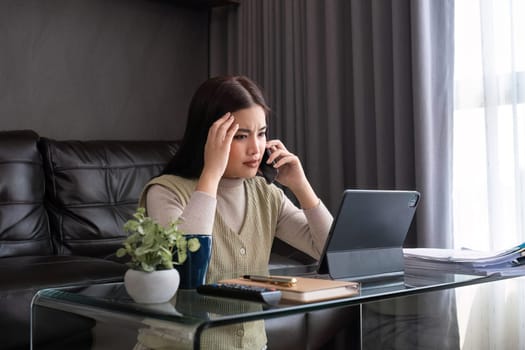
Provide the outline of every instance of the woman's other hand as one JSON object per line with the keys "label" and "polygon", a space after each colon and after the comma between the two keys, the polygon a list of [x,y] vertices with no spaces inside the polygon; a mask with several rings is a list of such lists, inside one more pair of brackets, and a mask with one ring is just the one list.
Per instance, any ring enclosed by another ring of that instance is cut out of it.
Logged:
{"label": "woman's other hand", "polygon": [[274,167],[277,168],[279,172],[276,178],[277,181],[291,190],[299,201],[303,209],[308,209],[317,206],[319,202],[319,199],[313,190],[305,174],[299,158],[294,154],[288,151],[284,145],[280,140],[271,140],[267,142],[267,148],[271,151],[271,155],[269,156],[268,163],[275,162]]}

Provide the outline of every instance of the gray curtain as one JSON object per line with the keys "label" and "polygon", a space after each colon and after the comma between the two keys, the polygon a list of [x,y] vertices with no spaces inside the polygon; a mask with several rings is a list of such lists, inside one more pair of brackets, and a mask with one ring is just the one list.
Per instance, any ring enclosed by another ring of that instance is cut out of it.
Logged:
{"label": "gray curtain", "polygon": [[453,46],[453,0],[372,0],[244,0],[236,7],[219,8],[212,11],[210,31],[210,75],[241,74],[249,76],[262,86],[273,112],[270,123],[271,136],[282,139],[288,148],[300,156],[308,176],[321,198],[331,210],[335,212],[344,188],[417,189],[423,194],[413,229],[406,241],[406,246],[433,247],[451,247],[451,141]]}

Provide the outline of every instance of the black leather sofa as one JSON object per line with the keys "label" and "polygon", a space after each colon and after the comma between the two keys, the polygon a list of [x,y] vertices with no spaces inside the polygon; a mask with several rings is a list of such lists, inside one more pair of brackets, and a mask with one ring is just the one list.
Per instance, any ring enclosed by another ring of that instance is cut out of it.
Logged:
{"label": "black leather sofa", "polygon": [[[2,349],[28,349],[30,336],[30,301],[38,289],[49,287],[121,281],[127,266],[112,257],[126,235],[121,228],[135,210],[140,192],[148,179],[158,174],[177,149],[177,142],[164,141],[58,141],[43,137],[30,130],[0,131],[0,323]],[[270,349],[301,349],[332,348],[336,339],[358,324],[359,310],[339,309],[273,319],[266,321]],[[277,241],[272,252],[271,270],[277,273],[293,273],[306,270],[312,262],[308,257]],[[48,339],[52,344],[54,335],[50,334]]]}

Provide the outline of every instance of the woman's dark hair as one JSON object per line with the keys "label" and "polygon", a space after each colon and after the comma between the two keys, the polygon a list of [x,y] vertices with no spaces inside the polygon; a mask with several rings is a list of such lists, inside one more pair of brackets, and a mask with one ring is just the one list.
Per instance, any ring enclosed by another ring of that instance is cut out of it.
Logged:
{"label": "woman's dark hair", "polygon": [[165,168],[162,174],[172,174],[187,178],[199,178],[204,165],[204,149],[209,129],[215,121],[228,112],[233,112],[258,105],[264,109],[267,119],[270,110],[266,103],[259,87],[249,78],[242,76],[219,76],[207,80],[199,87],[193,96],[189,107],[186,127],[183,139],[179,149],[175,155]]}

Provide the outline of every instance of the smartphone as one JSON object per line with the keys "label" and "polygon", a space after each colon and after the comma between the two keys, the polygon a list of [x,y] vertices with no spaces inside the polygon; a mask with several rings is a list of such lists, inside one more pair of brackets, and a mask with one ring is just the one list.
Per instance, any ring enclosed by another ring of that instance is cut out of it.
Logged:
{"label": "smartphone", "polygon": [[[270,184],[274,182],[278,174],[278,169],[274,168],[271,164],[267,164],[267,162],[271,153],[270,149],[265,149],[265,151],[263,155],[263,158],[260,164],[259,170],[261,175],[265,178],[268,184]],[[273,165],[276,162],[272,162]]]}

